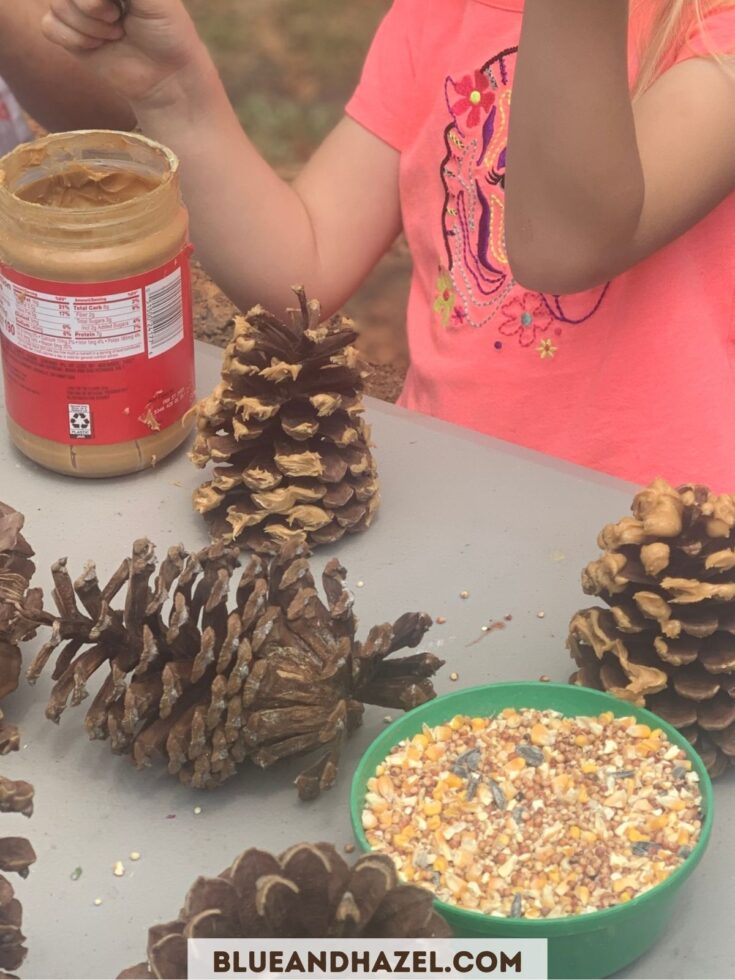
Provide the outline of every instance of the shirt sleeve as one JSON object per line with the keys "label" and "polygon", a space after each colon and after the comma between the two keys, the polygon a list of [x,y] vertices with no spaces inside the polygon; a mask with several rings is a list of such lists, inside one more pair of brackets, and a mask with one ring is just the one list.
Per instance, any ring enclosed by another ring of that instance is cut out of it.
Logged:
{"label": "shirt sleeve", "polygon": [[699,57],[727,57],[735,55],[735,6],[724,6],[707,14],[701,22],[697,19],[688,32],[676,57],[677,62]]}
{"label": "shirt sleeve", "polygon": [[416,28],[420,21],[415,14],[416,0],[396,0],[380,25],[369,50],[358,86],[346,107],[346,113],[352,118],[389,145],[400,151],[405,148],[413,113],[416,85]]}

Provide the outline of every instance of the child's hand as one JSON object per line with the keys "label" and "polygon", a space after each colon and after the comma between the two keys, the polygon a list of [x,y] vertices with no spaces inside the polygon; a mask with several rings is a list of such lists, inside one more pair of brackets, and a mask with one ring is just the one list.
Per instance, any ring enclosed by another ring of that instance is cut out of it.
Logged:
{"label": "child's hand", "polygon": [[178,96],[176,82],[196,60],[201,44],[193,24],[180,0],[130,0],[126,19],[121,20],[121,5],[114,0],[50,0],[50,8],[43,20],[42,28],[46,37],[79,57],[133,104],[165,105]]}

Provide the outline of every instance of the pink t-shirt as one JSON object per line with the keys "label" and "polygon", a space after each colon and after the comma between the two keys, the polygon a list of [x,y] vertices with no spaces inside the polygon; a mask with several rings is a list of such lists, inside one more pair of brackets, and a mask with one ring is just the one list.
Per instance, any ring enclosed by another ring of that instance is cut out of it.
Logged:
{"label": "pink t-shirt", "polygon": [[[735,194],[672,244],[608,284],[570,297],[531,292],[513,282],[504,247],[504,180],[509,111],[523,0],[395,0],[373,43],[360,84],[346,110],[355,120],[401,152],[401,193],[404,228],[415,262],[407,319],[412,362],[401,401],[404,406],[639,483],[661,475],[673,483],[704,482],[719,491],[735,491],[735,330],[732,319],[735,282]],[[708,17],[706,41],[693,30],[671,61],[735,47],[735,8]]]}

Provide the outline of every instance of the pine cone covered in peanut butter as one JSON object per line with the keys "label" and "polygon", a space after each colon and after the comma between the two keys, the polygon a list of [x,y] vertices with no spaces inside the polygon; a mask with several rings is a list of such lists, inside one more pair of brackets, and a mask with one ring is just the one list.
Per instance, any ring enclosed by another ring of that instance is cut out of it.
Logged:
{"label": "pine cone covered in peanut butter", "polygon": [[705,486],[689,485],[674,489],[660,478],[634,496],[632,515],[604,528],[597,539],[603,554],[584,569],[582,580],[585,593],[599,596],[608,606],[583,609],[571,620],[568,646],[579,668],[572,678],[578,684],[606,690],[637,705],[647,707],[682,731],[696,747],[712,775],[720,775],[735,759],[735,495],[713,495]]}
{"label": "pine cone covered in peanut butter", "polygon": [[452,936],[448,923],[433,909],[433,895],[419,886],[400,884],[392,860],[386,855],[366,855],[350,867],[331,844],[297,844],[278,857],[255,848],[244,852],[232,865],[216,878],[199,877],[194,883],[176,920],[153,927],[148,936],[147,960],[119,974],[118,980],[158,977],[176,980],[187,977],[187,939],[192,938],[391,938],[439,938]]}
{"label": "pine cone covered in peanut butter", "polygon": [[200,468],[214,463],[212,478],[194,494],[194,508],[206,517],[214,538],[221,538],[260,553],[275,554],[280,544],[304,532],[311,545],[325,544],[369,528],[379,504],[377,471],[370,447],[370,431],[363,418],[362,375],[359,355],[353,345],[357,335],[351,321],[338,315],[322,324],[319,303],[306,300],[303,289],[296,289],[300,310],[291,311],[291,323],[285,323],[258,306],[236,321],[233,337],[225,352],[220,385],[197,407],[198,433],[190,458]]}
{"label": "pine cone covered in peanut butter", "polygon": [[75,707],[88,697],[87,684],[98,670],[104,677],[86,715],[86,728],[91,739],[109,739],[114,753],[129,755],[138,767],[149,766],[157,756],[165,759],[170,773],[196,788],[212,788],[232,776],[247,758],[263,769],[291,756],[313,755],[313,761],[296,781],[301,798],[312,798],[335,781],[342,741],[361,722],[365,702],[407,710],[435,697],[431,677],[443,663],[428,652],[399,658],[389,656],[403,647],[417,647],[432,620],[427,614],[411,613],[370,630],[364,642],[357,641],[352,595],[345,588],[346,572],[335,558],[326,565],[322,578],[326,602],[320,599],[309,565],[305,537],[291,539],[272,560],[254,555],[238,576],[239,548],[221,541],[192,555],[179,546],[170,549],[157,574],[154,547],[146,538],[135,542],[132,553],[103,588],[91,563],[73,584],[63,560],[52,567],[57,615],[45,612],[40,618],[52,632],[27,673],[33,683],[51,657],[56,657],[47,717],[57,723],[70,702]]}

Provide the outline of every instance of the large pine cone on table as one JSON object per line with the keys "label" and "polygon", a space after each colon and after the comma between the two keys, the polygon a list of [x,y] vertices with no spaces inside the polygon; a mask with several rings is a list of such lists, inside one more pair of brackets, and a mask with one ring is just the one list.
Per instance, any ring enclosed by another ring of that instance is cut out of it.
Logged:
{"label": "large pine cone on table", "polygon": [[177,919],[149,930],[147,960],[121,973],[118,980],[147,980],[152,977],[180,980],[187,977],[187,938],[415,938],[452,936],[448,925],[434,910],[432,893],[418,887],[399,883],[393,862],[387,855],[366,855],[350,868],[331,844],[297,844],[279,857],[254,849],[245,852],[217,878],[198,878],[189,892]]}
{"label": "large pine cone on table", "polygon": [[609,608],[595,607],[579,611],[570,622],[569,648],[579,668],[572,678],[576,683],[608,691],[637,705],[645,706],[681,730],[696,747],[711,774],[717,776],[735,761],[735,495],[714,495],[705,486],[691,485],[675,489],[660,478],[635,496],[631,516],[604,528],[597,541],[604,554],[584,569],[583,591],[601,597]]}
{"label": "large pine cone on table", "polygon": [[[154,581],[155,553],[151,542],[141,538],[108,583],[101,589],[92,563],[73,584],[62,560],[53,567],[57,614],[45,612],[38,619],[53,631],[27,672],[32,683],[57,651],[47,717],[57,722],[69,703],[77,706],[88,696],[87,683],[99,668],[107,672],[86,716],[86,728],[91,739],[110,739],[113,753],[130,755],[138,766],[150,765],[155,756],[163,756],[171,773],[196,788],[211,788],[229,778],[247,758],[263,769],[289,757],[315,753],[317,761],[296,780],[301,798],[312,798],[334,782],[341,745],[346,735],[360,724],[365,702],[407,710],[436,696],[430,679],[443,662],[427,652],[395,659],[389,656],[403,647],[416,647],[432,622],[427,614],[407,613],[394,623],[373,627],[364,642],[357,641],[352,595],[345,588],[346,571],[335,558],[327,563],[322,578],[326,604],[319,597],[308,561],[308,547],[303,536],[289,541],[272,561],[253,555],[235,584],[239,548],[219,542],[191,556],[180,546],[170,549]],[[125,588],[124,608],[113,608],[115,597]],[[235,604],[227,604],[232,590]]]}
{"label": "large pine cone on table", "polygon": [[296,289],[300,307],[288,325],[258,306],[236,320],[233,337],[225,352],[221,383],[197,408],[198,434],[190,457],[197,467],[215,464],[211,480],[200,487],[194,496],[194,508],[206,517],[213,535],[261,553],[275,554],[280,544],[304,532],[312,545],[336,542],[344,535],[368,529],[379,504],[378,477],[370,446],[370,431],[362,417],[363,380],[359,355],[353,344],[357,334],[351,321],[339,315],[322,324],[319,303],[306,300],[303,289]]}

